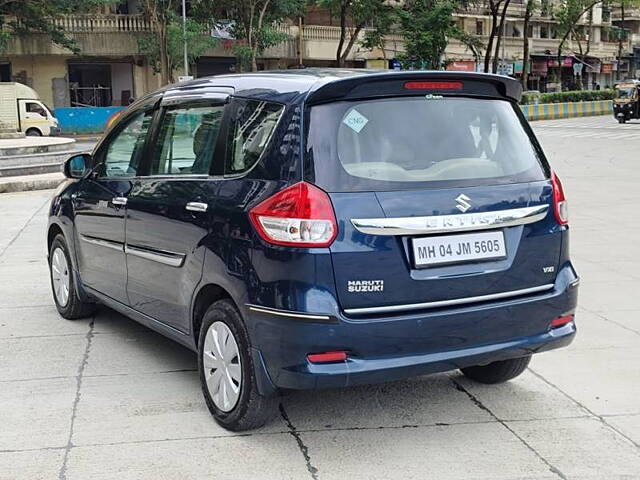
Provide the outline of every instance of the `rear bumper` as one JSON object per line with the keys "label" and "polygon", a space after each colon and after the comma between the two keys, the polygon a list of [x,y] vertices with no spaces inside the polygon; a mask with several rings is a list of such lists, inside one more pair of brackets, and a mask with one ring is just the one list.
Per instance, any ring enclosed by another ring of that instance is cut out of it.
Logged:
{"label": "rear bumper", "polygon": [[[576,309],[578,278],[569,262],[559,272],[553,289],[547,292],[519,298],[434,311],[370,318],[350,319],[338,310],[330,314],[333,323],[319,323],[245,309],[252,340],[264,371],[264,376],[274,388],[301,389],[327,388],[389,381],[420,375],[447,371],[541,352],[566,346],[573,340],[576,330],[574,322],[555,329],[548,328],[551,320]],[[350,358],[343,362],[327,364],[312,364],[305,359],[308,353],[347,349]]]}

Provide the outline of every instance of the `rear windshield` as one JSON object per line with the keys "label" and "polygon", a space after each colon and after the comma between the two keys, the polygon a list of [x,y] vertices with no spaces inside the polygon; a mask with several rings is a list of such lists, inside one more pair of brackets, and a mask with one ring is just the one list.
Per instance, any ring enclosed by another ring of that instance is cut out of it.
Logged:
{"label": "rear windshield", "polygon": [[328,191],[401,190],[430,187],[464,186],[526,182],[545,179],[545,172],[537,152],[510,102],[501,100],[434,96],[429,95],[422,97],[395,98],[350,102],[340,102],[314,106],[310,110],[307,134],[306,178]]}

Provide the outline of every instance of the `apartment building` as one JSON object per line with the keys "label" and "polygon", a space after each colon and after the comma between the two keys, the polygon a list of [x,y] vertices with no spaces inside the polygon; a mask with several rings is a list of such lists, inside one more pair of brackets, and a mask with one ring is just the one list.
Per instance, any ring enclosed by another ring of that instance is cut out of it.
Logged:
{"label": "apartment building", "polygon": [[[78,55],[52,44],[46,35],[36,34],[12,39],[4,55],[0,57],[0,81],[14,80],[33,86],[51,107],[126,105],[132,100],[161,85],[146,56],[140,53],[139,37],[152,33],[149,24],[138,12],[138,0],[126,0],[97,14],[69,16],[57,19],[56,23],[75,39],[82,53]],[[557,50],[560,43],[552,17],[536,9],[528,30],[524,32],[524,0],[512,0],[508,12],[499,60],[501,73],[517,77],[522,75],[524,41],[529,43],[530,64],[527,88],[545,91],[555,89],[561,81],[564,89],[575,87],[577,73],[582,74],[582,85],[587,88],[612,86],[618,75],[617,70],[618,41],[611,33],[613,26],[610,12],[598,4],[583,20],[579,28],[584,35],[583,42],[567,41],[558,63]],[[259,69],[334,65],[340,30],[327,11],[309,7],[303,17],[288,20],[278,27],[288,35],[288,40],[266,51],[259,61]],[[369,51],[356,44],[347,59],[347,66],[359,68],[393,68],[398,66],[397,57],[405,50],[402,36],[391,34],[385,40],[384,48]],[[212,35],[219,38],[217,46],[206,52],[191,69],[198,77],[235,71],[234,41],[222,30],[212,30]],[[466,32],[477,36],[486,44],[492,20],[486,7],[478,6],[457,12],[456,21]],[[446,52],[447,68],[453,70],[482,70],[484,52],[473,52],[457,41],[451,41]],[[624,43],[624,53],[620,68],[622,77],[634,76],[638,64],[630,43],[638,44],[640,35],[640,16],[637,12],[627,17],[624,26],[633,32]]]}

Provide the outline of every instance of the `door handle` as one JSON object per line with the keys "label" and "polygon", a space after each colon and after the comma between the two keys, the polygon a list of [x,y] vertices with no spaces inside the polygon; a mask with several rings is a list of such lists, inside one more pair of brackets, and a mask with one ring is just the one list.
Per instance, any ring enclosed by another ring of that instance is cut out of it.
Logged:
{"label": "door handle", "polygon": [[199,202],[189,202],[188,204],[187,202],[185,209],[190,211],[197,212],[206,212],[208,208],[208,204],[207,203]]}
{"label": "door handle", "polygon": [[114,197],[111,202],[112,202],[113,205],[118,206],[125,206],[127,203],[127,198],[125,197]]}

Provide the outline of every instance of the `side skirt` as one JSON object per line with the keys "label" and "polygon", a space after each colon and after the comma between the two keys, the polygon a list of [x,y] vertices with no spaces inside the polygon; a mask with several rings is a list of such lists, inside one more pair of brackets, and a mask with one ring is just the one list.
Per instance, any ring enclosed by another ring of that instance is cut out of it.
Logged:
{"label": "side skirt", "polygon": [[197,351],[197,347],[192,340],[192,336],[186,334],[128,306],[87,286],[82,287],[91,295],[107,306],[157,332],[177,342],[193,351]]}

